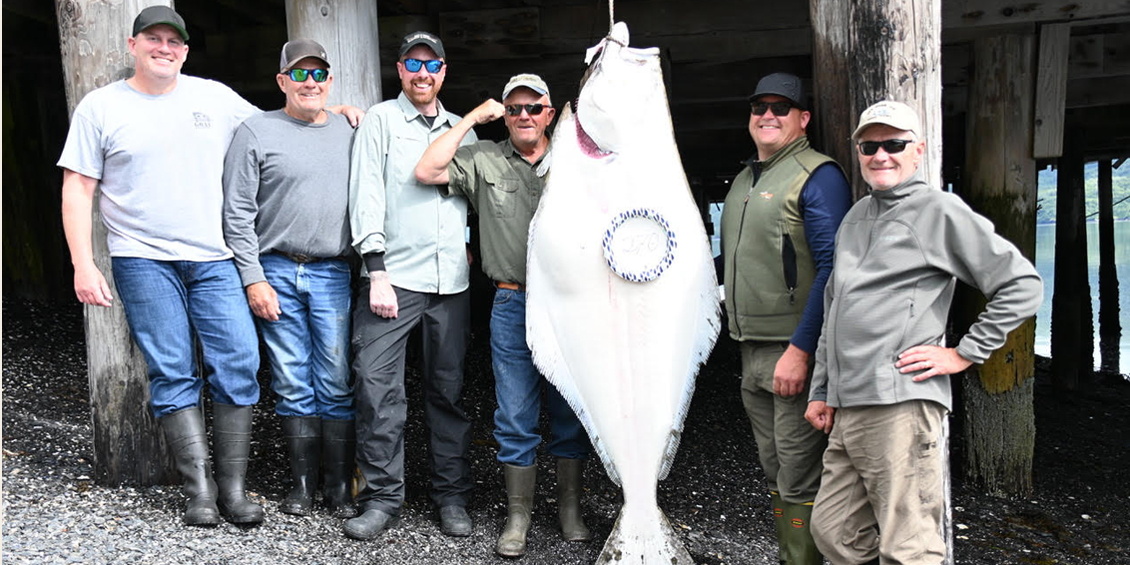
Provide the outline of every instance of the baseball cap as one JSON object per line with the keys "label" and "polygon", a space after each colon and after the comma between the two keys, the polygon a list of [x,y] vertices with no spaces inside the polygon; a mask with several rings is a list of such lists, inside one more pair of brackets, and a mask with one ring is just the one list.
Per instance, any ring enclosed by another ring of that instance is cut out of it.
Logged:
{"label": "baseball cap", "polygon": [[511,77],[509,81],[504,88],[502,98],[504,99],[515,89],[521,87],[526,87],[541,95],[548,95],[549,91],[548,87],[541,77],[535,74],[527,74],[519,74]]}
{"label": "baseball cap", "polygon": [[155,25],[162,24],[168,25],[176,29],[181,36],[186,42],[189,38],[183,18],[175,11],[170,7],[162,5],[155,5],[143,9],[135,18],[133,25],[133,36],[135,36],[144,30]]}
{"label": "baseball cap", "polygon": [[404,38],[399,49],[398,57],[402,57],[411,49],[417,45],[424,45],[428,47],[440,58],[445,58],[445,53],[443,45],[441,41],[437,36],[425,31],[418,31],[407,34]]}
{"label": "baseball cap", "polygon": [[769,95],[777,95],[788,99],[800,108],[805,109],[804,95],[801,81],[797,76],[787,73],[773,73],[762,78],[758,83],[754,94],[749,97],[749,101],[753,102],[762,96]]}
{"label": "baseball cap", "polygon": [[913,132],[916,136],[921,137],[920,122],[916,111],[907,105],[899,102],[885,100],[874,104],[863,111],[860,117],[859,124],[852,134],[852,139],[856,141],[866,127],[877,124],[883,124],[901,130]]}
{"label": "baseball cap", "polygon": [[325,49],[318,43],[310,39],[296,39],[287,42],[282,49],[280,59],[280,73],[285,72],[301,60],[308,57],[318,58],[329,67],[330,65]]}

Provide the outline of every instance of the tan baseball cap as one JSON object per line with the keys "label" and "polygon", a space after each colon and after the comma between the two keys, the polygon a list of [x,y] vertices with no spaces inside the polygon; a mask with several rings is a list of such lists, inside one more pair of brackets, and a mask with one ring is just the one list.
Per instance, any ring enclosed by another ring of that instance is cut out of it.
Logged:
{"label": "tan baseball cap", "polygon": [[864,130],[871,125],[882,124],[901,130],[913,132],[918,137],[922,136],[919,117],[915,110],[903,103],[892,101],[880,101],[867,108],[860,116],[859,124],[852,134],[852,141],[857,140]]}
{"label": "tan baseball cap", "polygon": [[549,91],[548,87],[542,78],[535,74],[524,73],[516,75],[510,78],[503,91],[502,98],[504,99],[515,89],[521,87],[526,87],[541,95],[548,95]]}

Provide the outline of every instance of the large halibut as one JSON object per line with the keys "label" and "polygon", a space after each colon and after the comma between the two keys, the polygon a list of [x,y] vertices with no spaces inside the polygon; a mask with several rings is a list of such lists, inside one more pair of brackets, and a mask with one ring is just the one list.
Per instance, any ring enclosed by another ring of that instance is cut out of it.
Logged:
{"label": "large halibut", "polygon": [[552,164],[543,196],[530,228],[527,268],[527,340],[539,370],[561,391],[583,423],[609,476],[624,489],[624,505],[597,563],[694,563],[656,503],[657,480],[665,477],[674,459],[699,367],[709,355],[720,329],[719,297],[709,241],[688,184],[675,143],[657,49],[629,49],[627,25],[617,22],[608,37],[589,51],[590,64],[574,110],[564,109],[552,138]]}

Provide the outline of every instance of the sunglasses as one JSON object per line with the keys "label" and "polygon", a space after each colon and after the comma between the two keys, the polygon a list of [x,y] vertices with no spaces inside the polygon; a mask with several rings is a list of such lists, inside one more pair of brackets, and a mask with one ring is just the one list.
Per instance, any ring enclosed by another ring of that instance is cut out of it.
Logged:
{"label": "sunglasses", "polygon": [[768,111],[772,111],[773,115],[780,117],[787,115],[796,105],[789,101],[779,101],[777,102],[755,102],[751,103],[751,114],[759,116],[763,115]]}
{"label": "sunglasses", "polygon": [[321,83],[326,81],[329,76],[329,71],[325,69],[307,69],[295,68],[286,73],[292,81],[300,83],[305,82],[308,77],[312,76],[315,82]]}
{"label": "sunglasses", "polygon": [[534,104],[514,104],[505,106],[506,113],[510,116],[520,116],[524,109],[528,114],[532,116],[541,114],[546,106],[540,103],[536,103]]}
{"label": "sunglasses", "polygon": [[861,154],[867,156],[872,156],[876,154],[880,147],[888,154],[897,154],[902,152],[910,144],[914,142],[912,140],[896,139],[891,139],[880,141],[864,141],[858,143],[858,148]]}
{"label": "sunglasses", "polygon": [[412,58],[408,58],[403,61],[403,64],[406,70],[413,73],[420,71],[421,67],[425,68],[430,74],[438,73],[444,65],[444,61],[436,59],[426,61]]}

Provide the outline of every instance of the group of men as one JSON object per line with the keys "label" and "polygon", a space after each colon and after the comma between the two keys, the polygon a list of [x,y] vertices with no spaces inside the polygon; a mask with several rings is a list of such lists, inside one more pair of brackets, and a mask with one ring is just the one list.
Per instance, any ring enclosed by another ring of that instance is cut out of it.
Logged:
{"label": "group of men", "polygon": [[[254,405],[258,400],[259,335],[266,345],[293,485],[279,507],[285,513],[310,515],[320,483],[323,502],[353,539],[374,539],[396,522],[404,503],[405,347],[412,329],[422,329],[424,414],[429,436],[430,494],[445,535],[470,536],[470,422],[462,405],[463,359],[468,337],[470,253],[464,236],[469,204],[480,217],[482,269],[495,284],[489,335],[496,392],[495,433],[507,491],[507,517],[495,550],[508,558],[525,554],[535,487],[539,416],[544,395],[551,436],[546,449],[556,460],[559,521],[565,540],[591,540],[580,511],[581,475],[591,445],[572,410],[533,366],[525,338],[525,259],[528,228],[543,189],[553,109],[548,87],[536,74],[516,74],[503,89],[501,101],[488,100],[462,118],[446,111],[437,97],[448,71],[443,43],[427,31],[407,34],[398,53],[399,96],[368,109],[325,106],[333,80],[329,54],[315,41],[299,38],[283,45],[276,81],[286,100],[284,109],[264,113],[218,82],[179,74],[188,50],[185,22],[171,7],[153,6],[138,13],[128,45],[135,62],[135,75],[92,92],[77,106],[63,156],[63,217],[80,302],[110,307],[114,293],[93,260],[90,211],[99,186],[115,284],[133,336],[148,364],[151,404],[185,482],[186,524],[259,523],[264,509],[246,498],[244,486]],[[721,219],[729,332],[741,345],[743,399],[771,490],[782,564],[938,563],[944,554],[939,434],[950,400],[948,376],[984,360],[1040,302],[1040,281],[1029,261],[957,198],[930,186],[919,170],[925,144],[917,114],[904,104],[883,101],[865,110],[852,137],[871,193],[853,206],[849,185],[838,163],[812,149],[804,132],[811,117],[798,77],[780,72],[761,79],[751,100],[749,130],[758,151],[734,181]],[[954,349],[942,339],[956,277],[989,296],[986,311]],[[472,128],[502,118],[510,136],[501,142],[478,141]],[[213,455],[211,459],[200,399],[205,381],[212,401]],[[362,479],[355,502],[350,487],[355,463]],[[353,253],[360,257],[360,279],[351,276]]]}
{"label": "group of men", "polygon": [[[864,110],[851,137],[869,194],[853,205],[849,183],[836,162],[811,148],[805,132],[811,117],[799,78],[778,72],[761,78],[750,100],[749,132],[758,151],[732,183],[722,214],[725,300],[730,336],[739,342],[742,372],[741,394],[768,481],[778,540],[780,562],[795,565],[852,565],[939,564],[945,560],[942,423],[951,406],[950,376],[984,360],[1005,342],[1006,334],[1035,313],[1042,299],[1042,283],[1031,262],[956,196],[930,186],[920,167],[926,149],[920,120],[913,108],[899,102],[881,101]],[[955,347],[945,347],[946,322],[957,279],[976,287],[989,299],[984,312]]]}
{"label": "group of men", "polygon": [[[481,264],[497,287],[490,327],[498,405],[495,434],[507,484],[508,516],[496,549],[504,557],[524,555],[533,501],[541,396],[546,387],[552,440],[546,450],[557,458],[559,520],[566,540],[591,540],[580,511],[581,477],[590,442],[570,408],[535,369],[525,343],[524,300],[526,234],[543,187],[543,173],[536,170],[550,150],[545,130],[555,116],[546,83],[534,74],[517,75],[503,88],[502,103],[490,100],[463,119],[445,110],[437,97],[447,72],[443,42],[427,31],[405,36],[396,65],[403,92],[363,113],[354,108],[325,106],[334,80],[328,53],[315,41],[300,38],[284,44],[275,81],[286,98],[282,110],[263,112],[220,83],[180,74],[190,38],[182,17],[170,7],[152,6],[138,13],[128,45],[135,62],[134,76],[91,92],[77,107],[62,156],[64,225],[75,269],[75,292],[82,303],[111,307],[114,293],[93,260],[90,217],[96,188],[101,187],[100,209],[107,228],[114,280],[133,337],[147,361],[152,412],[161,425],[185,485],[187,525],[256,524],[264,519],[263,507],[247,499],[244,488],[254,404],[258,401],[259,334],[265,344],[292,475],[292,487],[278,508],[287,514],[310,515],[320,483],[325,507],[344,521],[345,535],[371,540],[396,522],[404,502],[405,369],[407,340],[414,328],[422,328],[424,413],[429,439],[432,497],[445,535],[469,536],[473,525],[466,508],[472,485],[468,456],[471,424],[462,406],[463,360],[468,338],[470,253],[465,240],[468,203],[480,213],[483,238]],[[503,117],[511,136],[501,143],[479,142],[470,128]],[[200,400],[205,381],[212,401],[212,461]],[[350,254],[361,257],[360,281],[353,281]],[[355,501],[351,490],[355,464],[362,481]],[[195,367],[197,343],[202,351],[203,367]]]}

